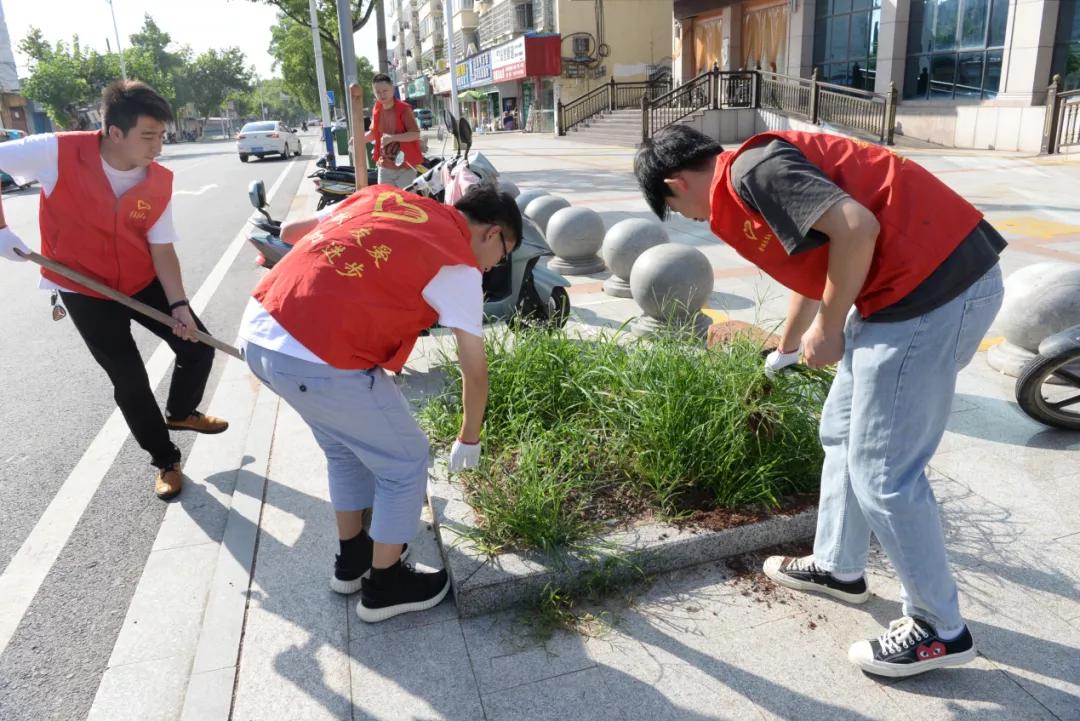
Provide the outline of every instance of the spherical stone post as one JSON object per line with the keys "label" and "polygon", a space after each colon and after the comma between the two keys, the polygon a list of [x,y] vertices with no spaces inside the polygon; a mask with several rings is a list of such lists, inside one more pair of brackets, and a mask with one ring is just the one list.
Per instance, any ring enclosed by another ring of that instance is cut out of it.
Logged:
{"label": "spherical stone post", "polygon": [[632,267],[642,253],[652,247],[669,242],[669,238],[662,225],[655,221],[642,218],[630,218],[617,223],[610,228],[605,236],[602,247],[602,258],[613,275],[604,282],[602,290],[609,295],[622,298],[632,297],[629,281]]}
{"label": "spherical stone post", "polygon": [[546,232],[550,218],[558,211],[570,207],[570,203],[564,198],[560,196],[550,195],[547,195],[536,198],[529,202],[524,211],[525,216],[534,221],[540,228]]}
{"label": "spherical stone post", "polygon": [[549,220],[546,234],[548,243],[555,256],[548,263],[549,268],[557,272],[572,275],[586,275],[602,271],[606,266],[598,254],[603,243],[605,229],[603,219],[596,211],[583,207],[569,207],[558,210]]}
{"label": "spherical stone post", "polygon": [[1080,324],[1080,266],[1058,262],[1044,262],[1024,267],[1011,274],[1004,283],[1005,291],[1002,306],[993,325],[996,331],[1005,338],[1004,342],[991,348],[987,355],[987,361],[991,367],[1007,375],[1019,376],[1023,366],[1037,354],[1039,344],[1047,337],[1074,325]]}
{"label": "spherical stone post", "polygon": [[516,198],[520,195],[520,191],[517,185],[510,181],[509,180],[499,179],[497,186],[500,191],[507,193],[512,197]]}
{"label": "spherical stone post", "polygon": [[534,188],[523,190],[514,198],[520,210],[523,212],[531,201],[539,197],[549,195],[549,192],[539,189]]}
{"label": "spherical stone post", "polygon": [[632,331],[638,336],[648,336],[664,331],[692,331],[694,335],[704,338],[711,321],[701,312],[713,289],[714,276],[712,267],[707,257],[698,249],[684,244],[666,243],[646,249],[634,262],[630,275],[630,284],[633,298],[644,312],[631,326]]}

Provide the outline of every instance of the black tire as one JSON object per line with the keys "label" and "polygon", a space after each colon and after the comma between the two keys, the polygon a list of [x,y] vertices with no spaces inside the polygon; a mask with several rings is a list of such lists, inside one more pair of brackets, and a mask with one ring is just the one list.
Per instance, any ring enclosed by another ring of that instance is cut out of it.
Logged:
{"label": "black tire", "polygon": [[[1073,349],[1057,355],[1048,357],[1039,355],[1024,366],[1017,380],[1015,391],[1017,401],[1023,411],[1034,419],[1046,425],[1067,430],[1080,430],[1080,374],[1072,370],[1063,370],[1066,365],[1080,365],[1080,349]],[[1071,389],[1076,392],[1070,395],[1065,406],[1073,410],[1062,410],[1062,404],[1049,402],[1043,395],[1042,390],[1044,384],[1054,375],[1066,384],[1054,387]]]}
{"label": "black tire", "polygon": [[241,162],[246,163],[249,161],[249,155],[247,154],[240,154],[239,157]]}
{"label": "black tire", "polygon": [[550,298],[548,304],[548,324],[554,328],[561,328],[565,326],[570,316],[571,306],[570,300],[565,287],[557,286],[552,289]]}

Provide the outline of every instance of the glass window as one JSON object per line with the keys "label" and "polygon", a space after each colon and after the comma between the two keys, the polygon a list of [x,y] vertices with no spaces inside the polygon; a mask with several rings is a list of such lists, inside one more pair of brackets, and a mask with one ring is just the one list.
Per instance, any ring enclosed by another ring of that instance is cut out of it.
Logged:
{"label": "glass window", "polygon": [[815,22],[814,64],[819,70],[819,78],[827,82],[872,90],[876,73],[877,39],[881,0],[819,0],[816,6],[818,18]]}
{"label": "glass window", "polygon": [[989,8],[984,0],[965,0],[960,29],[960,46],[965,47],[985,47],[987,22]]}
{"label": "glass window", "polygon": [[1067,3],[1062,2],[1059,7],[1058,25],[1052,63],[1051,77],[1055,75],[1062,75],[1062,90],[1071,90],[1080,89],[1080,4],[1075,2]]}
{"label": "glass window", "polygon": [[949,98],[982,99],[996,96],[1000,82],[1002,50],[1010,0],[912,0],[908,40],[909,58],[904,86],[904,97],[910,99],[944,99]]}
{"label": "glass window", "polygon": [[933,43],[933,49],[938,51],[956,48],[956,40],[959,12],[959,0],[934,0]]}
{"label": "glass window", "polygon": [[1009,0],[993,0],[989,28],[989,34],[988,45],[992,47],[1004,45],[1009,7]]}

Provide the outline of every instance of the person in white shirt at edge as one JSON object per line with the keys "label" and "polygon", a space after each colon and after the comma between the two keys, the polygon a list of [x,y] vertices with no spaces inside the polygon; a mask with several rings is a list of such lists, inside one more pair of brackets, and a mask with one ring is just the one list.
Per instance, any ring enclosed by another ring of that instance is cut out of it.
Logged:
{"label": "person in white shirt at edge", "polygon": [[[160,153],[167,122],[173,117],[168,102],[148,86],[138,81],[115,81],[104,89],[102,105],[103,130],[35,135],[0,145],[0,167],[22,182],[37,180],[41,185],[40,211],[41,254],[173,317],[175,324],[170,328],[44,268],[40,287],[59,295],[91,354],[113,382],[115,399],[134,437],[156,466],[155,493],[166,501],[182,490],[181,453],[168,434],[171,429],[220,434],[229,424],[198,412],[213,361],[213,349],[193,341],[192,330],[207,330],[190,309],[173,243],[178,239],[171,218],[172,173],[153,160]],[[166,341],[177,356],[166,408],[167,418],[163,418],[130,329],[132,319]],[[20,262],[29,249],[6,223],[0,203],[0,257]]]}
{"label": "person in white shirt at edge", "polygon": [[[335,207],[311,218],[285,224],[281,239],[295,246],[261,281],[246,309],[239,333],[249,368],[268,387],[290,404],[310,427],[327,460],[330,501],[336,515],[340,546],[329,585],[343,595],[361,590],[358,616],[368,623],[436,606],[450,588],[446,570],[426,574],[402,563],[409,541],[415,535],[427,482],[429,443],[410,413],[409,405],[387,372],[400,373],[420,333],[437,323],[454,331],[463,381],[463,420],[448,461],[451,473],[479,464],[480,435],[489,387],[482,325],[483,311],[482,273],[505,261],[520,243],[523,219],[513,198],[490,185],[477,184],[454,207],[383,184],[362,189]],[[364,513],[371,509],[370,533],[364,530]]]}

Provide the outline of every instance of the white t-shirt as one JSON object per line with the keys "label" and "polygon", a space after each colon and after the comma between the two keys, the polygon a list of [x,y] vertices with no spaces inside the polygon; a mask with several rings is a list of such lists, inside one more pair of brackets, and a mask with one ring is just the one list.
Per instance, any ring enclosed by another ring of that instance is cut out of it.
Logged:
{"label": "white t-shirt", "polygon": [[[0,143],[0,167],[20,184],[37,180],[45,196],[51,195],[58,181],[59,169],[58,140],[56,134],[34,134],[19,140]],[[147,169],[143,167],[125,171],[114,169],[102,159],[102,167],[114,194],[118,198],[143,180],[147,174]],[[164,244],[177,242],[178,238],[173,224],[171,199],[163,213],[148,232],[148,241],[152,244]],[[48,290],[69,290],[42,277],[38,287]]]}
{"label": "white t-shirt", "polygon": [[[478,268],[462,265],[444,266],[422,291],[423,299],[438,313],[438,323],[444,327],[459,329],[482,338],[483,302],[482,276]],[[254,297],[248,302],[239,330],[240,343],[250,343],[313,363],[326,364],[323,360],[293,337],[267,312]]]}

